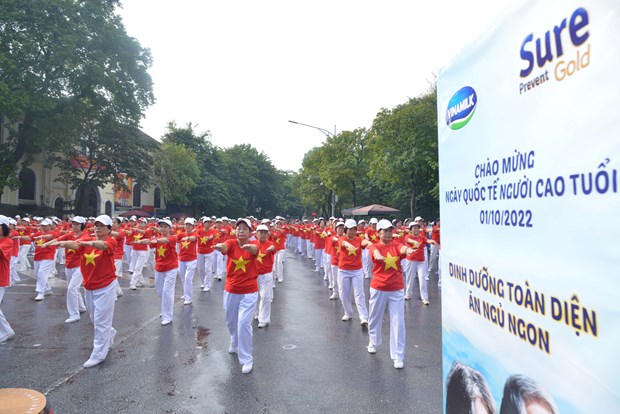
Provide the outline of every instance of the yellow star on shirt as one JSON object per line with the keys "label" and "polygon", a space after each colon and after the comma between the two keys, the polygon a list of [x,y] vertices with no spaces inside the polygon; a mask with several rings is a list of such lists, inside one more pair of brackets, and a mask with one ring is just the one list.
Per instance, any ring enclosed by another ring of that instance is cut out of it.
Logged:
{"label": "yellow star on shirt", "polygon": [[280,242],[280,238],[277,238],[276,241],[277,244],[281,243]]}
{"label": "yellow star on shirt", "polygon": [[257,256],[257,260],[261,263],[263,263],[262,259],[267,255],[264,253],[259,253]]}
{"label": "yellow star on shirt", "polygon": [[144,236],[141,234],[136,234],[132,237],[134,237],[134,241],[138,241]]}
{"label": "yellow star on shirt", "polygon": [[65,252],[68,253],[76,253],[76,250],[72,249],[69,249]]}
{"label": "yellow star on shirt", "polygon": [[41,246],[43,243],[44,245],[44,243],[43,239],[37,239],[36,241],[36,245],[39,246]]}
{"label": "yellow star on shirt", "polygon": [[190,243],[189,241],[182,241],[181,244],[182,246],[181,247],[185,249],[188,249],[188,247]]}
{"label": "yellow star on shirt", "polygon": [[205,236],[203,237],[201,237],[200,240],[201,244],[206,244],[207,240],[207,237]]}
{"label": "yellow star on shirt", "polygon": [[21,230],[19,233],[20,236],[23,236],[25,233],[25,231]]}
{"label": "yellow star on shirt", "polygon": [[377,237],[374,233],[371,237],[372,240],[375,241],[377,240]]}
{"label": "yellow star on shirt", "polygon": [[242,272],[246,272],[246,265],[251,261],[249,260],[243,260],[243,259],[240,255],[239,259],[235,260],[236,259],[231,259],[232,261],[235,265],[235,267],[233,271],[236,271],[240,269],[244,271]]}
{"label": "yellow star on shirt", "polygon": [[334,246],[335,248],[336,254],[339,254],[341,250],[341,248],[339,246]]}
{"label": "yellow star on shirt", "polygon": [[161,246],[157,249],[158,257],[165,257],[166,249],[164,246]]}
{"label": "yellow star on shirt", "polygon": [[99,257],[101,255],[95,253],[94,251],[90,251],[92,252],[88,254],[86,253],[83,255],[86,260],[85,266],[89,265],[87,264],[93,264],[91,265],[95,266],[95,258]]}
{"label": "yellow star on shirt", "polygon": [[326,235],[324,232],[320,234],[320,238],[325,238],[326,236]]}
{"label": "yellow star on shirt", "polygon": [[349,255],[356,255],[356,248],[347,248],[348,254]]}
{"label": "yellow star on shirt", "polygon": [[388,252],[384,259],[385,261],[385,265],[384,270],[388,270],[390,268],[394,268],[392,269],[398,270],[397,265],[396,263],[399,257],[397,256],[393,256],[389,253]]}

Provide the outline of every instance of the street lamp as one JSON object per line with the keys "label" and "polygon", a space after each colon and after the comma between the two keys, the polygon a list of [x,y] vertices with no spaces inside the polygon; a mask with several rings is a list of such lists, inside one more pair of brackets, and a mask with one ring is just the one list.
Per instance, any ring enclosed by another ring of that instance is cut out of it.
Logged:
{"label": "street lamp", "polygon": [[[327,137],[334,137],[336,134],[336,125],[334,125],[334,131],[333,133],[323,128],[306,124],[291,120],[287,122],[291,123],[311,128],[316,129],[320,131]],[[330,195],[331,205],[331,216],[334,217],[335,215],[335,205],[337,200],[337,196],[335,191],[330,189],[331,193]]]}

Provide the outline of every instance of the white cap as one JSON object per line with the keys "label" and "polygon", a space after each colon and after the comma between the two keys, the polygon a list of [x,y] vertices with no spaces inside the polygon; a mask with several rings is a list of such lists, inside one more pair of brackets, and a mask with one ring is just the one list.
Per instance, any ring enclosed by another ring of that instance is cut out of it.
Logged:
{"label": "white cap", "polygon": [[378,223],[378,219],[373,217],[373,219],[372,217],[369,221],[370,224],[376,224]]}
{"label": "white cap", "polygon": [[414,226],[416,226],[420,227],[420,224],[415,221],[413,221],[409,223],[408,227],[410,228]]}
{"label": "white cap", "polygon": [[39,224],[43,226],[49,225],[48,226],[53,224],[51,220],[47,218],[46,218]]}
{"label": "white cap", "polygon": [[377,229],[378,230],[382,230],[386,229],[391,228],[393,227],[392,223],[388,220],[387,219],[383,219],[379,221],[378,220]]}
{"label": "white cap", "polygon": [[30,221],[31,220],[27,217],[25,217],[21,220],[29,223]]}
{"label": "white cap", "polygon": [[163,218],[165,219],[162,219],[158,220],[157,224],[159,225],[159,224],[163,223],[167,225],[171,228],[172,228],[172,222],[170,220]]}
{"label": "white cap", "polygon": [[261,222],[261,224],[269,224],[270,222],[270,220],[268,219],[263,219]]}
{"label": "white cap", "polygon": [[8,217],[4,216],[5,215],[0,215],[0,224],[3,224],[7,226],[8,228],[9,224],[9,220]]}
{"label": "white cap", "polygon": [[202,218],[203,223],[204,222],[209,221],[213,221],[211,217],[206,216]]}
{"label": "white cap", "polygon": [[358,224],[364,223],[365,225],[366,221],[363,219],[362,219],[358,221]]}
{"label": "white cap", "polygon": [[228,217],[224,216],[220,219],[222,219],[222,221],[230,221],[230,219]]}
{"label": "white cap", "polygon": [[137,220],[140,222],[147,222],[147,219],[143,217],[142,216],[141,218]]}
{"label": "white cap", "polygon": [[417,216],[414,220],[414,221],[418,221],[423,220],[423,218],[419,216]]}
{"label": "white cap", "polygon": [[99,222],[106,226],[112,226],[112,220],[109,216],[104,214],[105,215],[101,215],[95,218],[95,223],[98,222]]}
{"label": "white cap", "polygon": [[245,218],[238,218],[235,225],[235,229],[241,223],[245,223],[248,227],[250,229],[252,228],[250,220]]}
{"label": "white cap", "polygon": [[14,225],[14,226],[17,225],[17,221],[14,219],[9,217],[8,220],[9,220],[9,224]]}
{"label": "white cap", "polygon": [[217,218],[215,221],[216,223],[219,222],[220,222],[220,223],[224,221],[220,218]]}
{"label": "white cap", "polygon": [[19,214],[14,217],[17,219],[21,218],[21,217]]}
{"label": "white cap", "polygon": [[256,231],[269,231],[269,230],[267,226],[263,224],[262,224],[257,227]]}
{"label": "white cap", "polygon": [[74,216],[71,221],[74,222],[76,222],[81,224],[85,224],[86,222],[85,218],[80,216]]}
{"label": "white cap", "polygon": [[134,215],[135,216],[131,216],[130,220],[136,221],[137,219],[138,218]]}
{"label": "white cap", "polygon": [[344,226],[344,222],[340,220],[336,222],[335,227],[342,226]]}
{"label": "white cap", "polygon": [[194,225],[196,221],[195,220],[194,218],[189,217],[184,220],[184,224],[190,224]]}
{"label": "white cap", "polygon": [[347,219],[344,224],[346,229],[351,229],[349,228],[357,227],[357,224],[355,220],[353,219]]}

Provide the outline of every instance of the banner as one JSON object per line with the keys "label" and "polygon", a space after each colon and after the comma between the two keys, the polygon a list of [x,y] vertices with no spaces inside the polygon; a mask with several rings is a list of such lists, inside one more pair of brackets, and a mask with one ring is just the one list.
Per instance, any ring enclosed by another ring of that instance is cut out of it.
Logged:
{"label": "banner", "polygon": [[520,3],[483,36],[464,50],[438,76],[438,112],[441,220],[442,230],[441,262],[442,286],[444,413],[615,413],[620,412],[620,363],[615,354],[620,347],[620,244],[616,238],[620,233],[620,111],[616,103],[620,92],[620,3],[616,0],[577,1],[567,0],[539,0]]}
{"label": "banner", "polygon": [[123,180],[124,184],[128,187],[128,191],[124,189],[121,185],[115,185],[114,190],[114,202],[115,210],[131,209],[132,205],[132,197],[133,179],[130,177],[126,177],[126,174],[119,174],[119,179]]}

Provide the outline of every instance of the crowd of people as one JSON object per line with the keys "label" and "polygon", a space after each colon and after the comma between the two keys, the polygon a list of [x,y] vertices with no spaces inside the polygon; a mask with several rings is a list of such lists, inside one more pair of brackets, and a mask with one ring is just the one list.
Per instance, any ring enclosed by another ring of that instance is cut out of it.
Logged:
{"label": "crowd of people", "polygon": [[[146,274],[153,273],[156,291],[161,301],[161,326],[172,324],[177,277],[182,287],[184,306],[192,306],[196,272],[202,292],[210,292],[212,280],[225,280],[223,301],[227,328],[230,335],[229,352],[237,355],[244,374],[253,371],[253,320],[258,320],[258,329],[271,324],[271,304],[276,284],[284,281],[285,250],[314,261],[314,269],[327,283],[331,300],[340,300],[343,310],[342,322],[352,321],[354,315],[352,298],[362,327],[368,328],[368,353],[375,354],[382,343],[381,328],[386,307],[390,315],[390,356],[396,368],[403,368],[405,351],[404,302],[413,298],[414,278],[419,280],[420,299],[424,305],[429,305],[428,284],[430,273],[436,273],[441,286],[439,259],[440,237],[439,218],[428,228],[421,217],[406,221],[337,219],[287,220],[282,217],[259,220],[253,217],[231,220],[226,217],[202,217],[198,220],[190,217],[178,220],[134,217],[127,219],[101,216],[85,218],[77,216],[63,220],[56,218],[0,217],[0,305],[6,288],[20,281],[19,273],[32,268],[36,284],[34,301],[42,301],[53,293],[48,281],[55,271],[57,263],[64,266],[67,283],[66,303],[68,316],[64,323],[79,322],[83,312],[87,312],[94,326],[93,351],[83,366],[87,368],[98,365],[105,360],[116,334],[113,324],[115,303],[123,293],[117,280],[125,274],[130,278],[129,289],[134,290],[151,284]],[[0,309],[0,344],[16,335]],[[363,279],[370,279],[370,299],[366,300]],[[28,260],[33,248],[33,266]]]}

